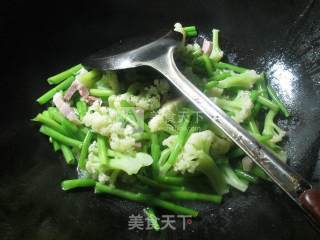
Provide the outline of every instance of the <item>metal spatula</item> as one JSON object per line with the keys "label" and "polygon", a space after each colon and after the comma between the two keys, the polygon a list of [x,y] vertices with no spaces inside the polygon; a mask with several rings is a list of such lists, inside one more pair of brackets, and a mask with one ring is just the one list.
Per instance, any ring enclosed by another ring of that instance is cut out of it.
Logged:
{"label": "metal spatula", "polygon": [[257,165],[261,167],[272,180],[294,201],[302,208],[310,219],[319,226],[320,220],[320,190],[312,188],[311,184],[309,183],[287,165],[276,158],[273,154],[260,144],[239,125],[218,107],[204,94],[187,79],[178,69],[174,60],[174,52],[181,44],[182,34],[172,31],[161,38],[148,44],[132,50],[114,55],[108,55],[108,52],[93,55],[87,58],[83,61],[83,65],[89,68],[93,68],[103,70],[115,70],[145,66],[149,66],[155,69],[165,76],[179,91],[217,126],[254,161]]}

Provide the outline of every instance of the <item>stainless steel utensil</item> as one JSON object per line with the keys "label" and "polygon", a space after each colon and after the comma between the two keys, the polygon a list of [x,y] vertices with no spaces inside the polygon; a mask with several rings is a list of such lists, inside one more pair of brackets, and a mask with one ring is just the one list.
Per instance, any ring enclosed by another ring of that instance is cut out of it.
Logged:
{"label": "stainless steel utensil", "polygon": [[182,34],[172,31],[163,37],[157,40],[133,50],[110,56],[104,55],[93,55],[87,58],[83,61],[83,65],[89,68],[94,68],[102,70],[115,70],[145,66],[149,66],[155,69],[161,73],[188,99],[232,140],[236,144],[257,164],[261,167],[272,180],[294,201],[302,208],[310,219],[319,226],[320,220],[320,190],[312,188],[311,184],[309,183],[287,165],[278,159],[262,145],[257,142],[252,136],[218,107],[204,94],[191,83],[178,69],[174,60],[174,52],[181,44]]}

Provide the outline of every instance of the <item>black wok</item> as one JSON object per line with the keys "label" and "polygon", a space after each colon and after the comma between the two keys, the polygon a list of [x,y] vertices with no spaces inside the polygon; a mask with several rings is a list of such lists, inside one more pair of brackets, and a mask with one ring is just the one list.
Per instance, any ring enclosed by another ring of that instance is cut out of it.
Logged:
{"label": "black wok", "polygon": [[45,2],[35,5],[27,1],[3,1],[0,11],[0,26],[2,67],[1,78],[1,121],[0,144],[1,161],[0,174],[0,239],[180,239],[319,239],[319,235],[308,223],[300,210],[274,184],[266,182],[251,186],[246,193],[233,192],[226,197],[222,205],[214,206],[209,204],[189,203],[200,211],[201,217],[197,218],[182,231],[181,222],[176,223],[177,230],[166,229],[160,232],[128,230],[129,215],[142,213],[142,205],[107,196],[99,197],[88,191],[64,192],[60,190],[60,180],[75,176],[75,170],[67,166],[52,149],[46,138],[40,135],[29,120],[41,109],[34,101],[47,88],[46,77],[78,62],[86,56],[107,45],[137,37],[141,39],[151,37],[155,33],[167,31],[176,21],[199,26],[201,32],[210,33],[212,26],[222,30],[223,48],[227,53],[229,61],[260,70],[266,70],[272,85],[277,89],[292,115],[289,120],[279,119],[279,124],[288,131],[288,138],[285,144],[292,168],[317,185],[320,175],[320,168],[317,164],[320,139],[320,0],[308,1],[289,0],[279,1],[200,1],[95,1],[82,3],[78,2],[66,6],[66,2]]}

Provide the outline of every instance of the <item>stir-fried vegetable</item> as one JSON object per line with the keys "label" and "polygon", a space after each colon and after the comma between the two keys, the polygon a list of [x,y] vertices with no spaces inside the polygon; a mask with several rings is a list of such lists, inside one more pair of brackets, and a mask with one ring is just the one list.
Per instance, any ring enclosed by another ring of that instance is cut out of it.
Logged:
{"label": "stir-fried vegetable", "polygon": [[[163,208],[181,214],[197,216],[198,211],[179,205],[184,201],[206,201],[218,205],[223,199],[223,195],[234,189],[244,192],[250,184],[257,183],[259,179],[268,180],[263,171],[257,166],[215,126],[201,115],[160,76],[151,82],[149,75],[144,75],[138,70],[131,70],[126,74],[110,71],[102,72],[95,69],[88,70],[79,64],[48,79],[49,84],[57,85],[36,100],[41,104],[54,103],[32,120],[42,125],[39,131],[49,137],[55,151],[61,151],[67,163],[78,167],[79,178],[62,181],[62,190],[88,187],[95,188],[95,193],[103,193],[143,203],[150,206]],[[205,39],[202,47],[198,43],[188,44],[189,40],[197,36],[198,32],[195,26],[184,27],[177,22],[174,29],[183,35],[183,45],[179,57],[184,67],[183,71],[206,95],[261,143],[284,161],[287,155],[278,144],[283,140],[285,133],[275,122],[279,111],[287,118],[289,113],[272,88],[267,85],[265,75],[252,70],[221,61],[225,57],[219,43],[219,30],[213,28],[212,41]],[[160,229],[155,212],[152,208],[146,208],[145,213],[155,230]]]}

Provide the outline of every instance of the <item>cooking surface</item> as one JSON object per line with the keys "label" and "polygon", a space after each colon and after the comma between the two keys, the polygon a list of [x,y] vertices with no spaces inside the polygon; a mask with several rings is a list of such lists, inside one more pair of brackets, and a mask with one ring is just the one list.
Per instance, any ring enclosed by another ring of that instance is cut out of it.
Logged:
{"label": "cooking surface", "polygon": [[315,170],[319,150],[320,110],[320,24],[319,18],[320,2],[316,0],[309,6],[307,1],[289,0],[278,2],[254,1],[202,1],[142,1],[138,4],[128,1],[99,1],[95,4],[75,4],[69,9],[63,4],[48,5],[44,3],[42,11],[37,10],[27,2],[12,1],[2,6],[0,23],[3,72],[1,76],[1,117],[0,147],[2,155],[0,173],[0,239],[140,239],[220,239],[224,238],[231,239],[318,239],[319,237],[306,221],[298,208],[280,190],[270,183],[251,185],[246,193],[233,192],[218,206],[205,203],[189,203],[201,211],[201,217],[195,220],[182,231],[181,223],[176,224],[177,230],[168,229],[159,233],[128,230],[129,215],[141,213],[143,206],[116,198],[105,196],[96,196],[90,190],[67,193],[60,190],[60,181],[75,175],[75,170],[67,166],[62,158],[51,149],[46,137],[40,135],[37,128],[29,120],[41,109],[34,101],[47,87],[45,79],[49,76],[77,63],[84,57],[110,44],[139,36],[147,36],[170,29],[176,21],[199,26],[201,32],[210,33],[211,26],[220,27],[223,40],[222,47],[227,52],[229,60],[248,67],[266,71],[273,86],[278,90],[293,116],[288,120],[280,119],[280,125],[289,132],[286,144],[291,166],[308,179],[318,183],[320,167]]}

